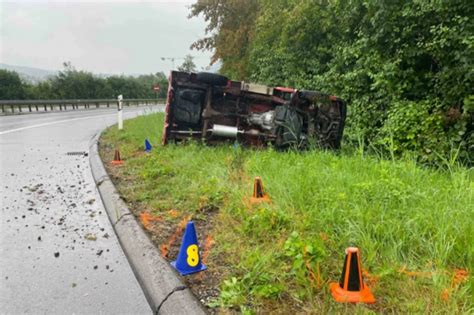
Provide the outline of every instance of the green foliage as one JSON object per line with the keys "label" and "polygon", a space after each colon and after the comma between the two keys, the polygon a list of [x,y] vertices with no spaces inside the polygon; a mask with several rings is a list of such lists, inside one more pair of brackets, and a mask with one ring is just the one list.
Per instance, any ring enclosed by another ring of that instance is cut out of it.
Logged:
{"label": "green foliage", "polygon": [[[247,34],[233,40],[231,46],[235,46],[235,40],[240,41],[242,47],[246,47],[245,54],[235,53],[232,59],[227,59],[219,54],[223,42],[211,42],[210,46],[222,60],[224,70],[237,64],[246,70],[244,79],[268,84],[289,86],[305,89],[321,90],[340,96],[350,103],[346,132],[346,140],[352,144],[361,139],[379,152],[387,152],[386,143],[387,134],[392,134],[391,140],[397,149],[393,154],[415,154],[422,162],[435,163],[450,155],[454,148],[460,152],[458,157],[468,164],[474,160],[473,111],[464,101],[474,96],[474,3],[469,0],[440,1],[434,0],[396,1],[334,0],[259,0],[255,22],[247,23],[247,29],[239,29]],[[226,13],[214,9],[204,17],[212,16],[212,21],[224,21],[229,19]],[[209,23],[208,28],[216,31],[214,36],[229,39],[220,23]],[[425,118],[429,119],[421,127],[409,125]],[[243,6],[235,9],[237,16],[246,12]],[[424,134],[411,137],[415,130]],[[409,109],[402,109],[403,104],[408,104]],[[409,123],[404,120],[409,115]]]}
{"label": "green foliage", "polygon": [[26,99],[35,100],[42,100],[53,99],[58,98],[57,94],[53,92],[51,81],[42,81],[44,82],[39,82],[36,84],[26,85],[27,92],[27,96]]}
{"label": "green foliage", "polygon": [[192,44],[191,48],[198,49],[207,50],[214,49],[214,54],[211,61],[212,63],[222,59],[223,63],[220,72],[232,78],[239,79],[245,78],[249,73],[248,61],[255,22],[259,12],[259,0],[199,0],[191,6],[191,12],[189,17],[196,17],[202,14],[208,23],[206,30],[207,37],[199,40]]}
{"label": "green foliage", "polygon": [[[168,83],[166,76],[162,73],[142,75],[136,77],[128,76],[115,76],[101,77],[89,72],[76,70],[68,61],[63,64],[64,69],[54,76],[45,81],[35,84],[30,85],[21,81],[17,73],[3,70],[0,70],[0,99],[106,99],[115,98],[121,94],[126,98],[166,98]],[[159,84],[161,88],[159,92],[155,93],[152,89],[155,84]]]}
{"label": "green foliage", "polygon": [[19,76],[16,72],[0,69],[0,99],[7,100],[24,99],[26,94],[24,84],[21,80]]}
{"label": "green foliage", "polygon": [[[124,172],[117,186],[121,194],[133,205],[140,204],[156,213],[176,209],[204,220],[201,209],[206,203],[218,208],[211,233],[216,241],[208,261],[210,272],[222,273],[224,277],[220,284],[220,297],[211,305],[234,311],[264,313],[347,313],[472,313],[474,309],[472,297],[472,280],[461,282],[451,290],[454,269],[464,269],[472,272],[474,257],[473,211],[474,195],[474,171],[454,164],[455,158],[446,160],[446,169],[420,167],[411,157],[403,156],[399,159],[388,160],[365,154],[363,145],[359,151],[334,153],[314,150],[305,152],[245,149],[228,146],[205,147],[195,143],[159,146],[164,114],[153,114],[125,122],[124,131],[111,127],[101,139],[101,146],[120,147],[126,163],[118,172]],[[418,142],[427,142],[426,146],[432,146],[428,137],[418,139],[425,128],[433,129],[442,134],[444,129],[438,126],[443,116],[428,111],[434,105],[422,102],[424,110],[416,110],[418,102],[399,102],[391,110],[400,111],[395,115],[387,113],[389,123],[378,141],[396,151],[398,141],[412,150],[419,150]],[[350,306],[333,302],[328,291],[328,283],[339,280],[345,249],[349,246],[360,247],[363,267],[378,281],[370,285],[378,301],[374,306]],[[272,203],[249,206],[248,200],[252,193],[253,176],[261,176]],[[144,137],[149,137],[155,149],[149,154],[142,154]],[[398,140],[389,134],[401,132],[394,129],[401,124],[404,134]],[[399,270],[404,269],[431,276],[409,276]],[[444,289],[451,289],[448,301],[441,299]]]}
{"label": "green foliage", "polygon": [[[467,127],[468,119],[461,114],[457,108],[452,108],[446,113],[443,112],[442,105],[427,101],[421,101],[417,102],[409,101],[394,101],[387,113],[387,117],[382,128],[380,127],[378,143],[383,145],[392,153],[396,155],[400,155],[406,152],[415,152],[421,161],[427,163],[431,163],[448,156],[454,151],[459,150],[458,159],[467,160],[470,158],[466,149],[474,144],[471,133],[471,140],[464,137]],[[447,124],[450,124],[449,128],[445,128]],[[455,115],[454,119],[449,115]]]}
{"label": "green foliage", "polygon": [[269,237],[275,237],[287,228],[289,223],[291,219],[286,212],[280,209],[274,209],[268,206],[262,206],[252,214],[246,217],[243,224],[243,228],[244,232],[248,234],[252,234],[256,235],[263,232]]}
{"label": "green foliage", "polygon": [[179,71],[190,72],[196,72],[196,66],[193,60],[194,59],[193,56],[188,54],[189,55],[186,55],[183,62],[178,68]]}
{"label": "green foliage", "polygon": [[238,278],[234,277],[223,281],[220,295],[218,300],[211,304],[214,306],[218,306],[226,308],[248,306],[250,301],[262,299],[277,299],[286,287],[281,282],[281,277],[278,272],[267,267],[274,264],[275,255],[262,252],[259,248],[255,248],[253,252],[248,255],[244,260],[240,269],[244,269],[244,275]]}
{"label": "green foliage", "polygon": [[308,272],[306,263],[310,264],[313,268],[311,269],[316,269],[314,264],[323,261],[327,256],[324,243],[318,238],[316,238],[308,242],[302,239],[298,232],[294,231],[290,235],[286,241],[283,248],[285,255],[292,260],[291,272],[295,275],[299,282],[308,282]]}
{"label": "green foliage", "polygon": [[77,99],[84,98],[82,99],[102,98],[104,93],[106,94],[105,88],[106,86],[104,81],[96,77],[91,73],[83,71],[78,71],[69,63],[64,63],[64,70],[59,72],[59,74],[51,79],[51,87],[54,94],[61,99]]}

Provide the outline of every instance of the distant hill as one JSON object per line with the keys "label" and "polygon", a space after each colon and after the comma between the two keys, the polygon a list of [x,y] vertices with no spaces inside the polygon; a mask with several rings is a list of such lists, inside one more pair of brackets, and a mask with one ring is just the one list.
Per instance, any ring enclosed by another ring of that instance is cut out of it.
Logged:
{"label": "distant hill", "polygon": [[[0,69],[6,69],[4,70],[14,71],[18,73],[22,79],[29,83],[36,83],[47,80],[50,77],[58,74],[59,70],[47,70],[38,68],[12,65],[0,63]],[[217,61],[216,63],[203,69],[199,70],[209,72],[218,73],[218,72],[222,65],[222,61]],[[103,78],[115,75],[113,74],[95,73],[96,76]],[[121,75],[132,76],[137,77],[143,74],[123,74]]]}
{"label": "distant hill", "polygon": [[21,78],[28,82],[33,83],[37,83],[46,80],[48,77],[56,75],[59,71],[41,69],[37,68],[21,66],[10,65],[2,63],[0,63],[0,69],[3,69],[17,72]]}

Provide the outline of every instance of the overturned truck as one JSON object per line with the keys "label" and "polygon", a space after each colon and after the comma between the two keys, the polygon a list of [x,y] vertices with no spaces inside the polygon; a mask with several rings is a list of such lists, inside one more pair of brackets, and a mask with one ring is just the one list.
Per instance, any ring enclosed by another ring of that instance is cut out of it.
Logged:
{"label": "overturned truck", "polygon": [[212,73],[191,73],[172,71],[169,80],[163,137],[163,144],[190,139],[202,140],[209,145],[226,141],[237,141],[245,145],[258,146],[272,145],[280,149],[291,147],[304,148],[312,141],[323,148],[339,149],[341,142],[346,114],[346,103],[337,97],[314,91],[298,90],[292,88],[274,87],[229,80],[224,76]]}

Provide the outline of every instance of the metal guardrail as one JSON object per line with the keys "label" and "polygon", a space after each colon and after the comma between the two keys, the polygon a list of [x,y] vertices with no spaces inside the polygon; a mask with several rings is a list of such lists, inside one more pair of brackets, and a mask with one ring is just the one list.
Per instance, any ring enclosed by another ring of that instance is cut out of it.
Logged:
{"label": "metal guardrail", "polygon": [[[110,107],[111,106],[117,106],[117,99],[88,99],[84,100],[76,99],[70,100],[0,100],[1,113],[30,112],[37,111],[51,111],[55,108],[58,110],[79,109],[79,107],[88,108],[98,108],[102,106]],[[124,106],[130,106],[143,104],[144,105],[154,105],[165,102],[165,99],[125,99],[122,101]]]}

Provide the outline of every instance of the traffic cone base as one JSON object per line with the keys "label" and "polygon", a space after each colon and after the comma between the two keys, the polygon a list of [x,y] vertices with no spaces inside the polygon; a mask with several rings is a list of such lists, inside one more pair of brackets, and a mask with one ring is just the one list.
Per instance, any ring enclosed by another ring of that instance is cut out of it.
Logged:
{"label": "traffic cone base", "polygon": [[369,287],[366,286],[363,280],[360,259],[359,249],[355,247],[350,247],[346,249],[346,254],[341,277],[339,283],[330,283],[330,289],[333,297],[337,302],[344,303],[366,303],[370,304],[375,303],[375,299]]}
{"label": "traffic cone base", "polygon": [[364,303],[371,304],[375,303],[375,299],[369,287],[365,286],[361,291],[349,291],[345,290],[339,286],[339,283],[330,283],[330,287],[331,293],[333,297],[337,302],[344,303]]}
{"label": "traffic cone base", "polygon": [[186,226],[181,246],[178,255],[177,259],[170,264],[183,276],[199,272],[207,269],[205,265],[201,263],[201,258],[199,254],[199,247],[196,233],[195,228],[193,221],[189,221]]}
{"label": "traffic cone base", "polygon": [[271,200],[269,196],[265,193],[261,177],[255,177],[254,180],[254,186],[253,195],[250,199],[250,203],[253,204],[257,204],[263,202],[271,202]]}
{"label": "traffic cone base", "polygon": [[265,202],[269,203],[271,200],[269,196],[267,195],[262,196],[264,197],[257,197],[259,198],[253,197],[250,198],[250,203],[253,204],[257,204]]}
{"label": "traffic cone base", "polygon": [[184,276],[199,272],[206,270],[207,270],[207,267],[205,265],[201,264],[201,267],[198,269],[189,270],[187,271],[181,270],[180,271],[176,265],[176,261],[172,261],[170,264],[180,273],[180,275]]}
{"label": "traffic cone base", "polygon": [[121,165],[123,164],[123,160],[122,162],[120,155],[120,151],[117,149],[116,148],[114,155],[114,160],[112,161],[111,162],[112,165]]}

